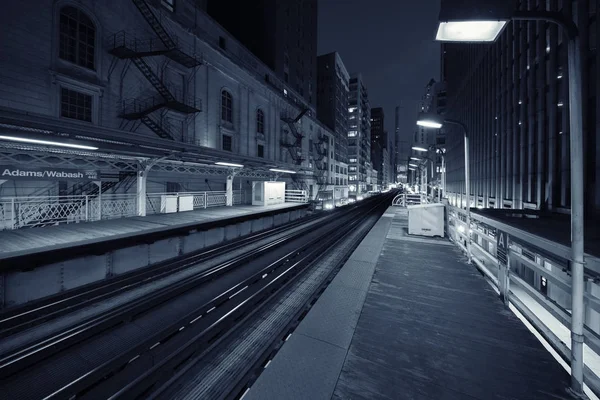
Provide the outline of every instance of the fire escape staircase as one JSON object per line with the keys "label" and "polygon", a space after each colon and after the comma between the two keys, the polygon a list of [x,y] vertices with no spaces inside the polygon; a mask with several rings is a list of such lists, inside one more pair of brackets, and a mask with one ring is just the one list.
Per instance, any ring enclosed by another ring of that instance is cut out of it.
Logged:
{"label": "fire escape staircase", "polygon": [[281,120],[287,124],[293,140],[291,142],[286,138],[282,139],[280,143],[281,147],[287,148],[293,160],[295,165],[301,165],[304,160],[302,149],[302,140],[304,136],[298,129],[297,124],[304,115],[310,110],[304,109],[294,118],[286,116],[282,116]]}
{"label": "fire escape staircase", "polygon": [[167,86],[143,58],[163,55],[187,68],[194,68],[202,63],[201,58],[195,56],[192,51],[184,50],[176,38],[169,34],[149,5],[146,0],[131,0],[156,34],[157,38],[141,39],[133,37],[122,31],[110,36],[107,41],[109,53],[120,59],[130,59],[135,66],[145,77],[160,96],[140,99],[127,99],[122,102],[120,117],[129,120],[138,120],[145,125],[160,137],[165,139],[174,140],[176,135],[158,119],[149,116],[155,111],[164,108],[186,114],[201,112],[202,108],[199,100],[192,96],[186,96],[183,90],[175,90]]}
{"label": "fire escape staircase", "polygon": [[318,141],[313,143],[314,152],[313,160],[315,167],[315,177],[318,185],[319,185],[321,191],[321,186],[326,186],[328,182],[327,181],[327,163],[323,161],[328,152],[326,145],[328,142],[328,137],[325,135],[319,135]]}

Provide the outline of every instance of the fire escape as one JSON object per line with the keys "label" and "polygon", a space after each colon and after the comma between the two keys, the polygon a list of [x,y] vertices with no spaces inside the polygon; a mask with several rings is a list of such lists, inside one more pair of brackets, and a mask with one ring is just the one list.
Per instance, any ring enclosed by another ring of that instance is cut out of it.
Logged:
{"label": "fire escape", "polygon": [[118,58],[131,60],[133,64],[145,77],[155,90],[156,94],[140,98],[125,99],[121,102],[119,117],[129,121],[138,120],[162,138],[172,140],[176,140],[176,135],[170,127],[151,115],[154,112],[160,109],[166,109],[185,114],[201,112],[201,103],[193,96],[186,96],[184,88],[175,89],[168,86],[153,70],[145,60],[146,57],[165,56],[183,66],[187,68],[194,68],[201,64],[201,60],[188,51],[184,51],[182,46],[178,44],[177,38],[173,38],[162,25],[157,17],[145,0],[132,0],[135,5],[153,30],[158,38],[142,39],[135,38],[122,31],[110,36],[108,44],[109,53]]}
{"label": "fire escape", "polygon": [[288,149],[288,153],[289,152],[295,165],[301,165],[304,160],[302,149],[302,140],[304,136],[300,131],[299,133],[297,124],[304,115],[310,110],[305,109],[298,114],[295,118],[293,118],[286,116],[282,116],[281,120],[287,124],[291,133],[292,137],[291,142],[287,137],[281,139],[281,146]]}
{"label": "fire escape", "polygon": [[327,164],[324,160],[328,153],[327,146],[329,142],[328,136],[323,134],[319,134],[317,141],[313,143],[314,152],[313,160],[315,167],[315,176],[317,184],[319,187],[319,192],[323,188],[328,184],[327,179]]}
{"label": "fire escape", "polygon": [[[298,121],[310,110],[307,108],[303,110],[294,118],[283,116],[280,119],[288,125],[292,140],[286,136],[287,137],[281,139],[280,145],[288,150],[294,164],[300,166],[305,160],[302,150],[302,141],[304,136],[298,129]],[[304,174],[291,174],[292,181],[299,190],[308,190]]]}

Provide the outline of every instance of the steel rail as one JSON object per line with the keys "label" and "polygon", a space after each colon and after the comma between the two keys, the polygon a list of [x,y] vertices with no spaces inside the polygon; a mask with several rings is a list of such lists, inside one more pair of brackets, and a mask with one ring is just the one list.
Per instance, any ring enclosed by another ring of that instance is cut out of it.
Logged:
{"label": "steel rail", "polygon": [[162,304],[209,280],[213,280],[219,276],[247,263],[253,259],[269,252],[304,235],[318,226],[325,226],[330,223],[330,219],[337,219],[342,215],[352,213],[355,207],[350,207],[337,213],[330,215],[317,223],[312,225],[267,244],[259,247],[202,272],[182,280],[155,292],[150,297],[145,297],[98,315],[91,319],[9,355],[0,360],[0,377],[4,378],[12,375],[77,343],[84,341],[124,322],[131,320],[142,313],[146,313],[154,307]]}
{"label": "steel rail", "polygon": [[316,214],[316,215],[294,221],[290,223],[232,241],[207,248],[172,259],[157,263],[139,270],[117,276],[108,280],[95,283],[65,292],[13,309],[9,309],[0,314],[0,338],[6,337],[44,322],[120,293],[161,278],[167,275],[186,269],[199,263],[204,262],[293,228],[313,221],[324,216]]}
{"label": "steel rail", "polygon": [[[288,271],[286,267],[307,249],[317,246],[319,251],[311,254],[323,254],[332,238],[360,221],[355,219],[354,211],[361,208],[357,207],[344,213],[347,218],[340,218],[336,215],[336,220],[326,232],[310,239],[309,242],[296,249],[292,250],[244,280],[234,285],[204,304],[198,307],[164,329],[148,338],[141,343],[116,356],[57,390],[45,398],[54,399],[76,396],[87,390],[98,382],[103,382],[117,371],[121,370],[137,360],[144,357],[154,350],[152,344],[164,342],[193,324],[199,326],[212,318],[222,322],[216,325],[211,323],[213,336],[205,336],[206,341],[213,341],[225,327],[224,324],[236,321],[230,318],[234,313],[238,319],[241,314],[239,301],[246,305],[248,296],[256,299],[255,294],[262,290],[264,282],[276,280],[281,278],[266,279],[275,271],[282,268]],[[219,310],[226,309],[227,317],[221,316],[215,309]],[[238,310],[232,314],[231,310]]]}

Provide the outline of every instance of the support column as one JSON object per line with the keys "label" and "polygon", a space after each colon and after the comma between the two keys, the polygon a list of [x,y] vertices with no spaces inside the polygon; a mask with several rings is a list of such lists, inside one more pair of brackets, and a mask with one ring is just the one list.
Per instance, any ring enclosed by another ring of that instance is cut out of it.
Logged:
{"label": "support column", "polygon": [[226,206],[233,206],[233,178],[234,178],[233,174],[231,174],[227,176],[226,187]]}
{"label": "support column", "polygon": [[137,205],[137,216],[146,216],[146,208],[147,180],[148,168],[143,165],[139,165],[137,173],[137,189],[136,193]]}
{"label": "support column", "polygon": [[[94,181],[94,182],[98,187],[98,194],[97,201],[98,207],[97,216],[96,216],[98,221],[102,221],[102,182],[100,181]],[[89,207],[89,203],[86,199],[86,206]],[[87,210],[85,215],[89,215],[89,210]],[[88,197],[87,195],[86,198]]]}

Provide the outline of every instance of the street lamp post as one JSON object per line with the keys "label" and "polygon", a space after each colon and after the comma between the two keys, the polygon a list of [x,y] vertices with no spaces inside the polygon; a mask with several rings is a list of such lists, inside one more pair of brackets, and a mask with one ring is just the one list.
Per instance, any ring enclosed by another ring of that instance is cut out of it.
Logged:
{"label": "street lamp post", "polygon": [[[466,203],[465,207],[466,219],[466,234],[467,238],[466,243],[468,261],[469,265],[472,262],[470,239],[471,224],[470,211],[470,191],[469,144],[468,131],[466,125],[458,121],[450,119],[442,119],[442,117],[436,114],[421,114],[416,125],[433,128],[441,128],[445,125],[452,125],[460,127],[463,133],[464,141],[464,152],[465,174],[465,189]],[[418,150],[414,146],[413,149]]]}
{"label": "street lamp post", "polygon": [[571,274],[572,278],[571,337],[571,390],[578,396],[583,395],[583,345],[584,305],[583,301],[584,287],[584,194],[583,145],[583,104],[581,73],[581,56],[579,31],[574,20],[565,18],[562,13],[553,11],[514,11],[512,2],[503,1],[487,2],[483,7],[481,0],[462,0],[458,3],[443,2],[440,14],[440,20],[436,40],[451,42],[495,42],[509,20],[532,21],[544,21],[556,24],[562,28],[568,39],[568,64],[570,129],[571,219]]}

